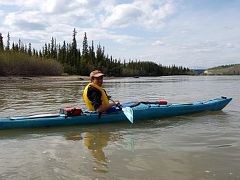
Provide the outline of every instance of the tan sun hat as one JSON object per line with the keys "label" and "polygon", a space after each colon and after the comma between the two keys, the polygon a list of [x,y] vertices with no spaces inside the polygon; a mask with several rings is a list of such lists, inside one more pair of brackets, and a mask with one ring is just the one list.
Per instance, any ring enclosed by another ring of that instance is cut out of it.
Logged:
{"label": "tan sun hat", "polygon": [[94,77],[100,77],[105,75],[99,70],[95,70],[91,72],[90,75],[90,79],[92,79]]}

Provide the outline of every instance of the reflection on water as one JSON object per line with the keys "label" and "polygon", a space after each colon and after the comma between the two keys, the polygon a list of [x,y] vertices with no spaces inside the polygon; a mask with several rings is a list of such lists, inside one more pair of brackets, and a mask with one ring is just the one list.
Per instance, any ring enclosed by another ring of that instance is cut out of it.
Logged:
{"label": "reflection on water", "polygon": [[89,152],[93,158],[95,163],[94,167],[93,165],[93,170],[99,172],[105,173],[108,172],[108,164],[110,161],[104,152],[104,148],[106,148],[109,142],[119,141],[120,135],[109,132],[99,131],[96,132],[86,132],[82,134],[74,134],[68,135],[66,136],[66,140],[79,141],[83,141],[83,145],[89,150]]}
{"label": "reflection on water", "polygon": [[110,135],[112,135],[108,132],[101,133],[99,132],[86,132],[84,135],[84,141],[83,139],[84,144],[89,150],[97,162],[107,162],[107,159],[103,151],[103,148],[105,148],[110,140]]}

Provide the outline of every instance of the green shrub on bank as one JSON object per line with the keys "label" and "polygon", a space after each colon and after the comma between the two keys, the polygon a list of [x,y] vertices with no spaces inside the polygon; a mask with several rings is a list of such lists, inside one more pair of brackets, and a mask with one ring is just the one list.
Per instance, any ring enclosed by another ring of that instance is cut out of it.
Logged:
{"label": "green shrub on bank", "polygon": [[4,51],[6,52],[0,52],[0,76],[7,76],[11,75],[16,76],[41,76],[48,75],[52,76],[57,75],[61,75],[63,72],[63,68],[61,64],[55,60],[49,59],[43,59],[38,57],[30,56],[24,53],[18,52]]}

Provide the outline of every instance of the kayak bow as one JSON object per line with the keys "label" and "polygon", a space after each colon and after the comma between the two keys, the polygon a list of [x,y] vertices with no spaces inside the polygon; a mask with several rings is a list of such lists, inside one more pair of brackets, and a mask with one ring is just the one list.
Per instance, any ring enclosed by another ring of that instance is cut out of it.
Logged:
{"label": "kayak bow", "polygon": [[[128,121],[129,116],[127,118],[123,111],[118,111],[106,114],[104,113],[100,116],[95,112],[88,112],[86,111],[80,114],[82,115],[69,116],[65,114],[61,113],[57,114],[49,114],[37,115],[21,117],[12,117],[0,118],[0,129],[26,128],[46,127],[59,126],[65,126],[83,124],[108,123],[115,122],[124,122]],[[133,117],[130,117],[132,121],[138,121],[152,119],[158,119],[164,117],[176,116],[193,113],[208,111],[215,111],[222,110],[233,98],[220,97],[222,98],[211,99],[206,101],[201,101],[195,102],[188,104],[163,104],[165,105],[150,103],[140,103],[130,108],[132,112],[129,114]]]}

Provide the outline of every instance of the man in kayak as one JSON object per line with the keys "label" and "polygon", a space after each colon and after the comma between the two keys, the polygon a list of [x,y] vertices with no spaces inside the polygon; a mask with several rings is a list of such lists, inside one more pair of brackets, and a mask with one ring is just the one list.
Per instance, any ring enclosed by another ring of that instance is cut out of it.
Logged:
{"label": "man in kayak", "polygon": [[117,101],[110,103],[109,102],[109,97],[106,93],[106,92],[102,87],[104,74],[100,71],[99,70],[95,70],[90,73],[90,78],[91,82],[85,87],[83,94],[83,99],[89,111],[96,111],[100,113],[112,111],[115,107],[119,105],[119,102]]}

